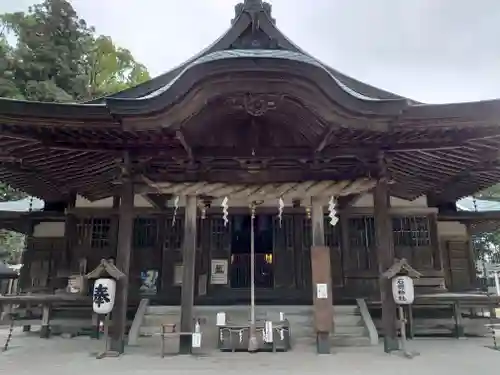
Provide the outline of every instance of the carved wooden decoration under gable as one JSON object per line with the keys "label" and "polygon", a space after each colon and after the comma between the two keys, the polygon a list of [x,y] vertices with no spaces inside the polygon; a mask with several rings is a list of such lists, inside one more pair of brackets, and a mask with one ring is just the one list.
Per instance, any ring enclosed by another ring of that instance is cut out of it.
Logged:
{"label": "carved wooden decoration under gable", "polygon": [[264,116],[268,111],[275,110],[282,99],[280,95],[264,94],[246,94],[231,97],[226,100],[226,105],[231,108],[236,109],[243,110],[250,115],[256,117]]}

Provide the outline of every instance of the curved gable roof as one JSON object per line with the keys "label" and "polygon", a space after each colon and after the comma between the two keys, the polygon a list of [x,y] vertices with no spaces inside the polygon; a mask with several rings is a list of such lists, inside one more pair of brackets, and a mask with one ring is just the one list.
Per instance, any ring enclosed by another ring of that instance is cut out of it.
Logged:
{"label": "curved gable roof", "polygon": [[[276,26],[271,16],[271,6],[261,0],[246,0],[235,7],[236,15],[232,22],[232,26],[217,40],[209,46],[182,64],[163,74],[139,85],[108,96],[110,98],[134,99],[149,95],[167,85],[178,76],[191,64],[203,57],[216,52],[230,49],[249,29],[253,31],[258,29],[266,34],[276,44],[276,49],[299,53],[307,57],[328,71],[345,90],[355,96],[382,100],[399,99],[408,99],[403,97],[361,82],[344,74],[321,62],[290,41]],[[102,102],[103,98],[92,101],[95,103]]]}

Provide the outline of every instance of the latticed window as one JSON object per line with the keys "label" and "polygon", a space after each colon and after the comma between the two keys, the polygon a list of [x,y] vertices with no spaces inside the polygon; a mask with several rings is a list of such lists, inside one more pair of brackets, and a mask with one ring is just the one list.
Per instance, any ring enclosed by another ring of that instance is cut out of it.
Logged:
{"label": "latticed window", "polygon": [[109,246],[110,223],[110,219],[100,218],[93,218],[92,221],[92,227],[91,248],[104,248]]}
{"label": "latticed window", "polygon": [[370,248],[375,246],[375,225],[373,217],[365,216],[350,218],[348,226],[349,236],[349,241],[350,247],[365,248]]}
{"label": "latticed window", "polygon": [[274,222],[273,224],[274,228],[275,242],[279,238],[281,246],[288,249],[293,249],[294,243],[294,227],[293,216],[289,215],[282,215],[281,224],[278,217],[273,218]]}
{"label": "latticed window", "polygon": [[147,247],[153,247],[156,245],[158,232],[158,222],[156,218],[136,218],[134,222],[134,234],[133,239],[134,247],[142,248]]}
{"label": "latticed window", "polygon": [[393,218],[392,221],[395,246],[420,247],[430,246],[431,243],[428,217],[424,216],[419,216],[415,217],[409,216],[411,217],[401,217]]}
{"label": "latticed window", "polygon": [[178,214],[174,222],[172,216],[166,220],[165,236],[165,240],[164,247],[168,249],[181,249],[182,245],[184,229],[184,222],[183,217],[179,217]]}
{"label": "latticed window", "polygon": [[77,244],[81,246],[87,244],[90,238],[91,238],[92,226],[92,220],[90,219],[82,219],[78,221],[77,226]]}
{"label": "latticed window", "polygon": [[338,247],[340,244],[340,225],[339,221],[335,226],[330,225],[331,220],[329,216],[325,216],[324,220],[325,242],[326,246],[333,247]]}
{"label": "latticed window", "polygon": [[109,242],[111,222],[110,218],[88,218],[82,220],[77,224],[78,242],[79,245],[90,245],[91,248],[105,248],[109,246]]}
{"label": "latticed window", "polygon": [[[331,219],[325,214],[324,221],[324,227],[325,245],[331,247],[338,247],[340,243],[340,224],[338,223],[334,227],[330,223]],[[303,224],[303,245],[306,247],[310,247],[312,243],[312,224],[310,219],[304,217]]]}
{"label": "latticed window", "polygon": [[215,250],[222,250],[225,248],[227,239],[228,227],[224,226],[224,221],[222,217],[212,217],[210,221],[211,246]]}

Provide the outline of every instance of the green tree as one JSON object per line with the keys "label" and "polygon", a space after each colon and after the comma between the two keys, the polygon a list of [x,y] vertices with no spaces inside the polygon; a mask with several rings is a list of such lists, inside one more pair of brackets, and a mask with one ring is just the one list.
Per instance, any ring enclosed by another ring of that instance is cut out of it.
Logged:
{"label": "green tree", "polygon": [[26,194],[25,193],[18,190],[16,190],[9,186],[5,184],[0,183],[0,202],[11,201],[19,200],[25,198]]}
{"label": "green tree", "polygon": [[150,79],[149,74],[145,66],[135,61],[130,51],[116,46],[110,37],[102,36],[103,35],[90,39],[85,58],[85,76],[87,77],[88,97],[93,98],[103,96],[120,91]]}
{"label": "green tree", "polygon": [[[94,28],[88,26],[85,20],[81,19],[67,0],[46,0],[42,3],[33,5],[27,12],[8,13],[0,16],[3,31],[0,35],[0,67],[4,68],[3,81],[0,81],[0,95],[37,101],[58,102],[84,101],[119,91],[151,79],[145,66],[137,62],[129,50],[116,46],[110,37],[97,35]],[[10,46],[5,38],[8,32],[17,40],[15,46]]]}
{"label": "green tree", "polygon": [[[116,46],[111,38],[96,34],[94,28],[87,25],[86,21],[80,18],[68,0],[46,0],[30,7],[27,12],[6,13],[0,16],[0,97],[49,102],[79,102],[110,94],[138,84],[150,78],[146,68],[135,60],[130,51]],[[0,181],[0,201],[17,200],[27,196]],[[11,249],[16,248],[18,234],[10,234],[4,231],[0,238],[0,250],[4,248]],[[15,40],[12,45],[8,40]]]}
{"label": "green tree", "polygon": [[0,261],[6,262],[14,264],[20,262],[21,260],[22,253],[25,247],[25,237],[23,234],[5,230],[0,230]]}
{"label": "green tree", "polygon": [[480,199],[496,201],[500,201],[500,184],[497,184],[476,194],[475,195],[476,198]]}

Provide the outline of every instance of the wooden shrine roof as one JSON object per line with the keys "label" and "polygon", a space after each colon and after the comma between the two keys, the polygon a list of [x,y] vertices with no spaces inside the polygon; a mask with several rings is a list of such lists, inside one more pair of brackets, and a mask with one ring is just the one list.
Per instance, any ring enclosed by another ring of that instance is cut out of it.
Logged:
{"label": "wooden shrine roof", "polygon": [[76,192],[92,200],[115,194],[123,151],[128,151],[134,162],[134,173],[154,183],[171,182],[281,183],[325,180],[332,181],[356,180],[377,175],[377,153],[384,150],[393,182],[392,194],[401,198],[412,199],[431,192],[451,200],[476,192],[500,181],[498,154],[500,143],[500,101],[437,105],[420,104],[355,81],[326,66],[298,48],[276,29],[269,7],[260,1],[247,1],[237,8],[237,15],[230,30],[212,46],[173,71],[139,86],[91,103],[79,104],[38,103],[3,99],[0,103],[0,180],[45,200],[63,200]]}

